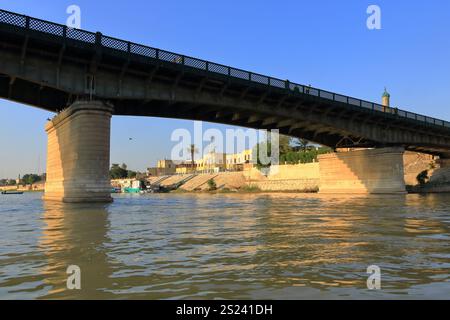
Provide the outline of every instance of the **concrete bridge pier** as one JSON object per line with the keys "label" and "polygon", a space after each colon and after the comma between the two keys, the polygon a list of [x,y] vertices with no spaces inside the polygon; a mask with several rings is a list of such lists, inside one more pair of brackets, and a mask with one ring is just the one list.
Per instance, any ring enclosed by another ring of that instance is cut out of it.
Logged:
{"label": "concrete bridge pier", "polygon": [[52,200],[66,202],[111,202],[109,173],[110,151],[110,125],[113,107],[100,101],[78,101],[61,112],[48,122],[45,128],[48,135],[47,166],[47,178],[45,188],[44,200]]}
{"label": "concrete bridge pier", "polygon": [[320,183],[319,193],[369,194],[402,194],[406,193],[404,177],[403,157],[404,149],[399,147],[390,148],[370,149],[327,154],[319,156]]}

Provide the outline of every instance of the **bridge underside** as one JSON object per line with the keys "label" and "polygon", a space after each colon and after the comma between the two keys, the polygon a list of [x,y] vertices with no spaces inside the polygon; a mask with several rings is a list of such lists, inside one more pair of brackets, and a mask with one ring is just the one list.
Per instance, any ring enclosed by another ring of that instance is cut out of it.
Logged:
{"label": "bridge underside", "polygon": [[[46,124],[46,130],[48,135],[47,174],[44,199],[48,200],[68,202],[107,202],[112,201],[110,194],[109,171],[110,120],[113,107],[100,101],[78,101],[60,113]],[[357,193],[394,194],[406,192],[403,174],[403,148],[380,148],[341,153],[326,154],[319,157],[320,175],[320,193],[344,193],[348,194]]]}

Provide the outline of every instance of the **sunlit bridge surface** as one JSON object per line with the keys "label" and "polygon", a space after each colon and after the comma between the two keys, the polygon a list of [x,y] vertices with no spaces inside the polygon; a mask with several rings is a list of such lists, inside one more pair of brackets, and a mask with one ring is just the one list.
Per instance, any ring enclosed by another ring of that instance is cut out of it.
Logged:
{"label": "sunlit bridge surface", "polygon": [[[143,196],[117,196],[113,204],[93,206],[42,202],[40,193],[31,193],[21,196],[0,196],[0,298],[135,298],[155,299],[214,298],[237,299],[408,298],[450,298],[450,198],[446,195],[371,197],[354,197],[281,194],[213,195],[174,194]],[[68,265],[78,265],[81,269],[82,290],[67,290],[66,284]],[[378,265],[381,269],[381,290],[367,290],[368,265]]]}

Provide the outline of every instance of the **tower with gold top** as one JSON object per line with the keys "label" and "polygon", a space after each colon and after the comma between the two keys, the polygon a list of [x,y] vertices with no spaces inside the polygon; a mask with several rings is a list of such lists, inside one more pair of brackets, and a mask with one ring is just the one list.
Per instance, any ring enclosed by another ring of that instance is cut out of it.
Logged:
{"label": "tower with gold top", "polygon": [[390,107],[390,95],[387,91],[385,86],[384,92],[382,96],[382,104],[384,108],[384,110],[385,112],[387,108]]}

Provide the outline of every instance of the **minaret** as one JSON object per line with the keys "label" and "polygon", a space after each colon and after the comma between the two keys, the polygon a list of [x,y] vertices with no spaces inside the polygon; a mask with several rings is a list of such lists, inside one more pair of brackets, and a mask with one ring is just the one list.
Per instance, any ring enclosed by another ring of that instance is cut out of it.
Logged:
{"label": "minaret", "polygon": [[390,95],[387,91],[385,86],[384,92],[382,96],[382,105],[385,107],[389,107],[390,105]]}

